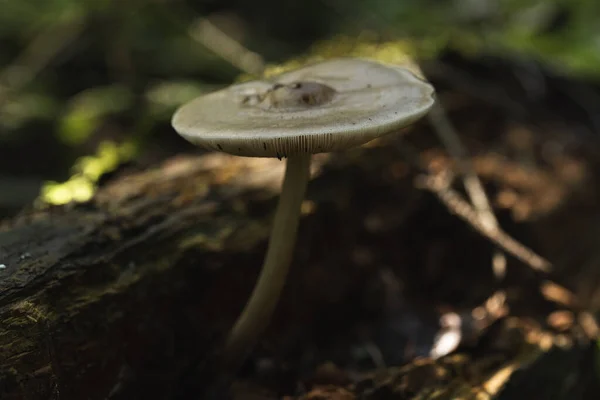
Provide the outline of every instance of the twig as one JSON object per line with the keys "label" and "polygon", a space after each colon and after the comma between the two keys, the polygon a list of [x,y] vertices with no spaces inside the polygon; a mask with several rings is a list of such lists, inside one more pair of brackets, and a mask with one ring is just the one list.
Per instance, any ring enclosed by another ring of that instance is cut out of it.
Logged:
{"label": "twig", "polygon": [[262,75],[265,65],[262,57],[258,54],[247,49],[216,26],[206,18],[201,18],[193,24],[189,30],[190,36],[210,50],[242,71],[250,74],[259,76]]}
{"label": "twig", "polygon": [[[467,150],[463,145],[458,135],[445,113],[441,105],[436,103],[428,115],[428,118],[440,139],[450,154],[455,160],[459,171],[462,176],[463,184],[481,222],[489,231],[498,230],[498,223],[484,189],[468,157]],[[495,276],[500,279],[504,277],[506,272],[506,256],[499,251],[496,251],[493,256],[493,260],[492,265]]]}
{"label": "twig", "polygon": [[514,239],[509,235],[497,227],[490,227],[490,225],[483,222],[479,215],[469,203],[463,199],[461,195],[451,188],[449,184],[450,180],[449,173],[442,173],[435,176],[420,176],[417,183],[421,187],[427,189],[434,193],[448,208],[453,213],[457,215],[467,222],[480,233],[486,237],[505,251],[514,256],[534,269],[546,272],[549,272],[551,268],[551,263]]}

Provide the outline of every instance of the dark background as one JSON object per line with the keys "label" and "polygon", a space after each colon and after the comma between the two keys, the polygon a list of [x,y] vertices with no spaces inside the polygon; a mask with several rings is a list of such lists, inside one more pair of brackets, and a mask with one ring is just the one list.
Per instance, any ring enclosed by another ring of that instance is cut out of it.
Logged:
{"label": "dark background", "polygon": [[[311,0],[199,1],[171,0],[121,1],[99,0],[46,0],[42,1],[2,0],[0,4],[0,216],[9,217],[36,199],[57,203],[90,198],[99,177],[127,159],[143,166],[179,151],[196,151],[179,139],[169,126],[169,118],[178,105],[201,93],[232,82],[242,71],[192,38],[189,32],[194,23],[206,18],[239,43],[262,56],[267,63],[275,64],[297,55],[309,53],[316,43],[328,39],[333,47],[345,37],[360,43],[364,40],[377,41],[400,40],[409,44],[421,60],[434,60],[449,49],[470,57],[483,53],[501,56],[518,56],[525,64],[538,61],[572,78],[595,82],[600,64],[598,16],[600,7],[595,0],[564,1],[436,0]],[[592,104],[595,95],[588,93],[584,97]],[[74,183],[59,186],[71,178]]]}
{"label": "dark background", "polygon": [[[39,304],[50,304],[59,317],[48,317],[47,335],[61,345],[50,364],[58,370],[40,373],[41,387],[55,385],[65,398],[89,397],[89,379],[100,383],[96,396],[109,391],[116,371],[131,360],[139,380],[125,385],[125,392],[142,393],[179,388],[186,371],[194,369],[236,318],[262,261],[275,193],[248,191],[235,200],[229,191],[248,160],[240,161],[228,177],[223,164],[199,173],[186,171],[179,180],[171,180],[160,160],[199,167],[204,159],[171,156],[202,152],[179,137],[169,125],[174,109],[190,99],[252,75],[252,71],[227,58],[226,46],[210,47],[211,34],[197,30],[208,22],[273,68],[291,60],[358,53],[388,61],[407,51],[419,61],[465,146],[492,202],[502,229],[553,262],[555,269],[546,276],[509,255],[506,280],[495,279],[490,266],[494,245],[455,216],[430,192],[414,189],[418,170],[405,156],[417,157],[433,170],[456,170],[455,156],[446,150],[427,117],[411,128],[409,135],[330,157],[308,191],[317,211],[303,218],[296,253],[296,266],[267,339],[257,350],[240,376],[280,394],[298,393],[319,365],[333,360],[342,371],[369,371],[376,366],[367,348],[377,347],[390,366],[412,362],[415,354],[427,355],[443,312],[458,311],[466,319],[499,289],[506,295],[510,317],[516,317],[524,331],[536,324],[575,345],[554,358],[542,358],[503,398],[545,398],[539,390],[561,398],[598,398],[596,331],[579,345],[566,331],[579,331],[579,315],[596,315],[600,305],[599,239],[600,235],[600,6],[599,0],[262,0],[212,1],[168,0],[0,0],[0,217],[3,221],[0,261],[6,274],[27,271],[55,291]],[[13,345],[7,347],[25,367],[11,367],[9,390],[36,387],[21,375],[38,371],[47,352],[21,352]],[[485,329],[484,339],[466,353],[487,361],[499,353],[514,356],[502,330]],[[168,226],[160,222],[206,201],[198,191],[207,184],[218,208],[201,227],[190,217]],[[215,233],[222,229],[252,243],[242,252]],[[5,280],[24,299],[37,298],[37,288]],[[36,319],[9,331],[19,339],[39,330]],[[179,246],[197,234],[224,247],[194,244],[188,250]],[[117,286],[136,264],[140,284]],[[567,288],[554,294],[543,292],[548,279]],[[85,218],[99,213],[111,217],[97,226]],[[81,322],[86,329],[70,329],[62,318]],[[7,293],[5,311],[10,317],[16,312]],[[138,215],[127,215],[127,206],[139,202]],[[259,226],[263,236],[240,228],[252,224]],[[111,183],[120,187],[123,198],[111,195]],[[139,245],[112,260],[129,242]],[[140,237],[146,232],[158,232],[155,242]],[[565,310],[572,321],[551,320]],[[175,352],[169,346],[169,337],[179,338]],[[81,374],[86,360],[97,368]],[[145,171],[162,167],[159,179]],[[95,300],[78,302],[87,290]],[[118,176],[136,177],[139,187]],[[452,186],[464,196],[460,178]],[[80,206],[45,207],[79,201]],[[52,270],[36,276],[41,265]],[[98,287],[108,288],[95,299]]]}

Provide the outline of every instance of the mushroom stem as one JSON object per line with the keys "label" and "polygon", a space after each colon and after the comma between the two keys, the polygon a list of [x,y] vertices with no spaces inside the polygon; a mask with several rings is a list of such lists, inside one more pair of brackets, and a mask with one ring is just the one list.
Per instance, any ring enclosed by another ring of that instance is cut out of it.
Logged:
{"label": "mushroom stem", "polygon": [[280,295],[285,284],[292,258],[301,211],[301,206],[309,179],[311,154],[302,154],[291,156],[287,159],[285,175],[263,266],[253,291],[244,309],[231,330],[225,346],[223,360],[227,369],[235,369],[239,368],[266,328],[278,302]]}

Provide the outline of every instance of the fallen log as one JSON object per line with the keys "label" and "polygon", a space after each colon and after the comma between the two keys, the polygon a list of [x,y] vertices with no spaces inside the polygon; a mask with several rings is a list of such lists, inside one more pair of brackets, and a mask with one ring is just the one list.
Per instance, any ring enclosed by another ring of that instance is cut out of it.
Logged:
{"label": "fallen log", "polygon": [[[270,219],[283,171],[278,160],[250,159],[213,154],[199,157],[177,157],[153,169],[124,175],[105,184],[89,203],[31,211],[3,224],[0,233],[0,366],[0,397],[4,399],[169,398],[186,370],[209,353],[215,339],[227,331],[247,298],[260,265],[270,226]],[[324,210],[345,190],[351,198],[352,184],[346,179],[313,188],[312,195]],[[303,229],[305,246],[308,232],[323,228],[324,221],[314,220]],[[343,296],[355,282],[346,273],[347,283],[335,285]],[[293,291],[282,300],[283,307],[299,298]],[[310,255],[300,244],[297,264]],[[350,239],[351,231],[345,231],[332,245]],[[342,197],[342,208],[351,209],[349,198]],[[322,231],[327,235],[339,229],[334,225]],[[315,168],[322,164],[324,157],[316,157]],[[315,202],[308,200],[307,213]]]}
{"label": "fallen log", "polygon": [[[254,283],[262,259],[283,167],[277,160],[238,158],[215,154],[194,157],[180,156],[145,171],[124,173],[105,183],[89,203],[31,210],[0,226],[0,362],[0,399],[169,399],[179,394],[187,376],[213,353],[239,313]],[[315,156],[315,177],[309,188],[291,279],[266,338],[257,352],[288,363],[302,359],[297,353],[320,342],[349,354],[350,340],[345,335],[360,321],[377,319],[385,299],[369,286],[378,279],[382,265],[390,265],[408,288],[402,295],[422,309],[433,308],[436,303],[478,281],[465,297],[475,304],[485,298],[494,282],[487,267],[493,246],[444,210],[432,196],[417,190],[395,146],[359,149],[344,156]],[[272,399],[293,389],[294,383],[277,385]],[[308,363],[315,364],[336,353],[327,349]],[[189,392],[187,399],[202,394]],[[295,374],[306,367],[294,367]]]}

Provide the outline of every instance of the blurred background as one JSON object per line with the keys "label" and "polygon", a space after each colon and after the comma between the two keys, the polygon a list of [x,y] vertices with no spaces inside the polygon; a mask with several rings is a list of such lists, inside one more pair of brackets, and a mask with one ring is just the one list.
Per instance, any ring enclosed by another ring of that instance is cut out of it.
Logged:
{"label": "blurred background", "polygon": [[[429,353],[425,345],[406,350],[402,337],[426,341],[438,330],[438,315],[451,310],[473,319],[499,287],[513,314],[530,323],[533,317],[561,333],[580,323],[580,311],[592,312],[585,335],[595,341],[600,333],[597,322],[600,305],[600,207],[600,0],[0,0],[0,221],[35,206],[89,201],[98,186],[121,172],[149,168],[178,153],[199,154],[200,150],[181,139],[169,125],[174,109],[194,97],[246,79],[321,57],[356,55],[399,64],[413,57],[435,87],[446,117],[424,118],[409,136],[389,139],[385,146],[330,159],[328,173],[314,183],[313,192],[323,196],[315,213],[306,217],[299,254],[311,255],[296,272],[305,279],[293,279],[282,319],[292,315],[299,333],[288,341],[293,352],[262,350],[265,357],[280,353],[307,370],[330,358],[343,367],[355,364],[366,370],[379,365],[370,345],[375,342],[388,365],[401,364],[414,355]],[[483,183],[501,228],[554,263],[552,274],[542,274],[511,256],[505,259],[506,279],[496,269],[493,244],[450,213],[434,194],[413,188],[418,169],[404,161],[411,156],[427,166],[430,172],[451,171],[461,176],[460,157],[468,158]],[[188,321],[175,327],[185,333],[211,331],[198,322],[195,281],[221,288],[228,305],[242,304],[244,290],[229,290],[252,282],[241,271],[263,257],[258,244],[251,254],[201,249],[181,257],[183,264],[163,272],[156,287],[171,281],[173,301],[151,326],[167,326],[170,320]],[[571,392],[555,390],[553,383],[584,387],[586,382],[599,382],[590,357],[581,363],[575,350],[572,364],[556,358],[538,380],[527,381],[536,395],[504,398],[539,398],[537,386],[572,400]],[[203,351],[204,341],[189,338],[176,361],[168,348],[133,346],[132,354],[143,360],[149,353],[163,370],[139,369],[140,376],[168,376],[164,382],[178,382],[182,369]],[[442,137],[454,126],[468,155]],[[237,268],[212,268],[211,260],[231,260],[227,254]],[[315,326],[317,340],[305,339],[303,328]],[[135,300],[127,317],[150,318],[137,312]],[[566,286],[574,295],[555,284],[544,286],[551,280]],[[209,267],[196,268],[201,257]],[[330,194],[324,187],[343,188]],[[79,365],[70,369],[79,378]],[[417,151],[405,153],[408,143]],[[64,303],[72,298],[60,292]],[[152,277],[143,285],[155,285]]]}
{"label": "blurred background", "polygon": [[[320,51],[342,55],[362,47],[362,53],[404,51],[425,62],[437,60],[449,52],[470,58],[479,54],[518,57],[526,71],[531,61],[567,76],[596,83],[600,72],[600,5],[596,0],[292,0],[129,0],[0,0],[0,217],[9,217],[34,201],[56,204],[90,199],[101,176],[126,163],[146,166],[180,151],[196,152],[174,133],[168,123],[176,106],[202,93],[229,84],[243,74],[259,73],[262,63],[276,65],[291,58]],[[586,119],[598,120],[597,108],[585,110]],[[597,95],[586,87],[585,100],[593,105]]]}

